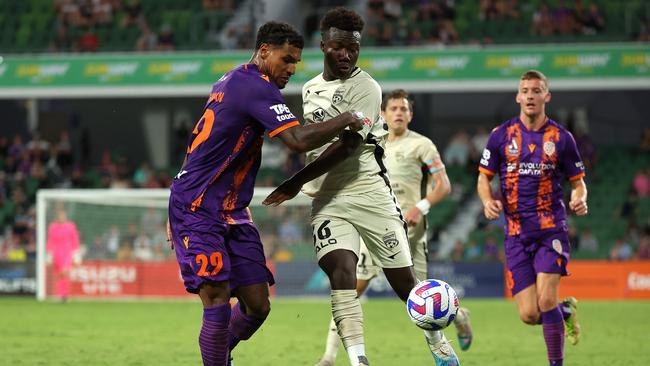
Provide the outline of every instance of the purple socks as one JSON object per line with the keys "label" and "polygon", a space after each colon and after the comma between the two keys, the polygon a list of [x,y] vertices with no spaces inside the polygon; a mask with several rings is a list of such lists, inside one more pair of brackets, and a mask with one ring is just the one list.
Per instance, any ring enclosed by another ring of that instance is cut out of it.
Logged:
{"label": "purple socks", "polygon": [[564,333],[563,312],[560,305],[552,310],[541,313],[541,319],[544,337],[547,348],[547,354],[550,366],[562,366],[563,360],[564,338]]}
{"label": "purple socks", "polygon": [[228,303],[208,308],[204,308],[202,328],[199,337],[199,344],[204,366],[227,366],[229,358],[228,326],[231,315],[231,309]]}
{"label": "purple socks", "polygon": [[243,312],[239,303],[237,303],[232,308],[232,314],[230,318],[230,322],[228,327],[229,335],[229,346],[230,350],[234,349],[237,344],[242,340],[247,340],[252,336],[263,323],[266,319],[260,319],[249,316]]}

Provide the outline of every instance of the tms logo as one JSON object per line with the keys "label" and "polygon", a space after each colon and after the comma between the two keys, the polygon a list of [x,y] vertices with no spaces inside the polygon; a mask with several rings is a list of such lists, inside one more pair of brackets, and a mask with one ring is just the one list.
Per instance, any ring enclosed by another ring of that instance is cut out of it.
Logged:
{"label": "tms logo", "polygon": [[296,118],[285,104],[277,104],[269,107],[269,109],[273,110],[277,115],[276,119],[279,121],[283,121]]}

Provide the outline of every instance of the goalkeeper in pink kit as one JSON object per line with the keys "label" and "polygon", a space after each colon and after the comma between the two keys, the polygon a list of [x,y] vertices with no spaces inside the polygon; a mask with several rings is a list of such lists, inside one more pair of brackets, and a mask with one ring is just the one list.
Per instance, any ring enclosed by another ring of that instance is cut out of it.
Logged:
{"label": "goalkeeper in pink kit", "polygon": [[69,273],[74,263],[75,254],[79,249],[79,234],[75,223],[69,220],[64,210],[60,207],[56,213],[56,219],[48,226],[47,241],[47,250],[51,257],[52,261],[54,274],[56,295],[60,297],[63,301],[67,300],[70,293],[70,280]]}

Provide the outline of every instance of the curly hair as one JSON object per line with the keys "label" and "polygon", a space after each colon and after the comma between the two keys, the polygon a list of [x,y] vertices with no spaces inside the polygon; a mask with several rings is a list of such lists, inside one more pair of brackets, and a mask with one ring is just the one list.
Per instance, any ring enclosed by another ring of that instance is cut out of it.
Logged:
{"label": "curly hair", "polygon": [[364,26],[364,22],[359,14],[351,10],[344,7],[337,7],[328,11],[323,17],[320,24],[320,30],[322,33],[327,31],[332,27],[347,31],[357,31],[361,32]]}
{"label": "curly hair", "polygon": [[410,112],[413,112],[413,102],[410,97],[408,93],[403,89],[396,89],[386,94],[383,99],[381,105],[381,111],[385,111],[388,101],[392,99],[405,99],[408,101],[409,107]]}
{"label": "curly hair", "polygon": [[303,49],[304,47],[304,38],[294,27],[286,23],[273,21],[269,21],[261,26],[258,30],[256,39],[255,50],[258,50],[263,43],[275,46],[281,46],[287,43],[298,48]]}

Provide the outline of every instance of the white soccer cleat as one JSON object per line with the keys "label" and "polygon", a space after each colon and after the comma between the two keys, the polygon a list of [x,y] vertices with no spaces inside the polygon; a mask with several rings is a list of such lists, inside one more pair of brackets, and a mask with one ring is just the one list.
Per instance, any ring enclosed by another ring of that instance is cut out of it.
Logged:
{"label": "white soccer cleat", "polygon": [[441,340],[434,344],[429,346],[436,366],[460,366],[460,363],[456,354],[449,342],[444,335],[443,335]]}

